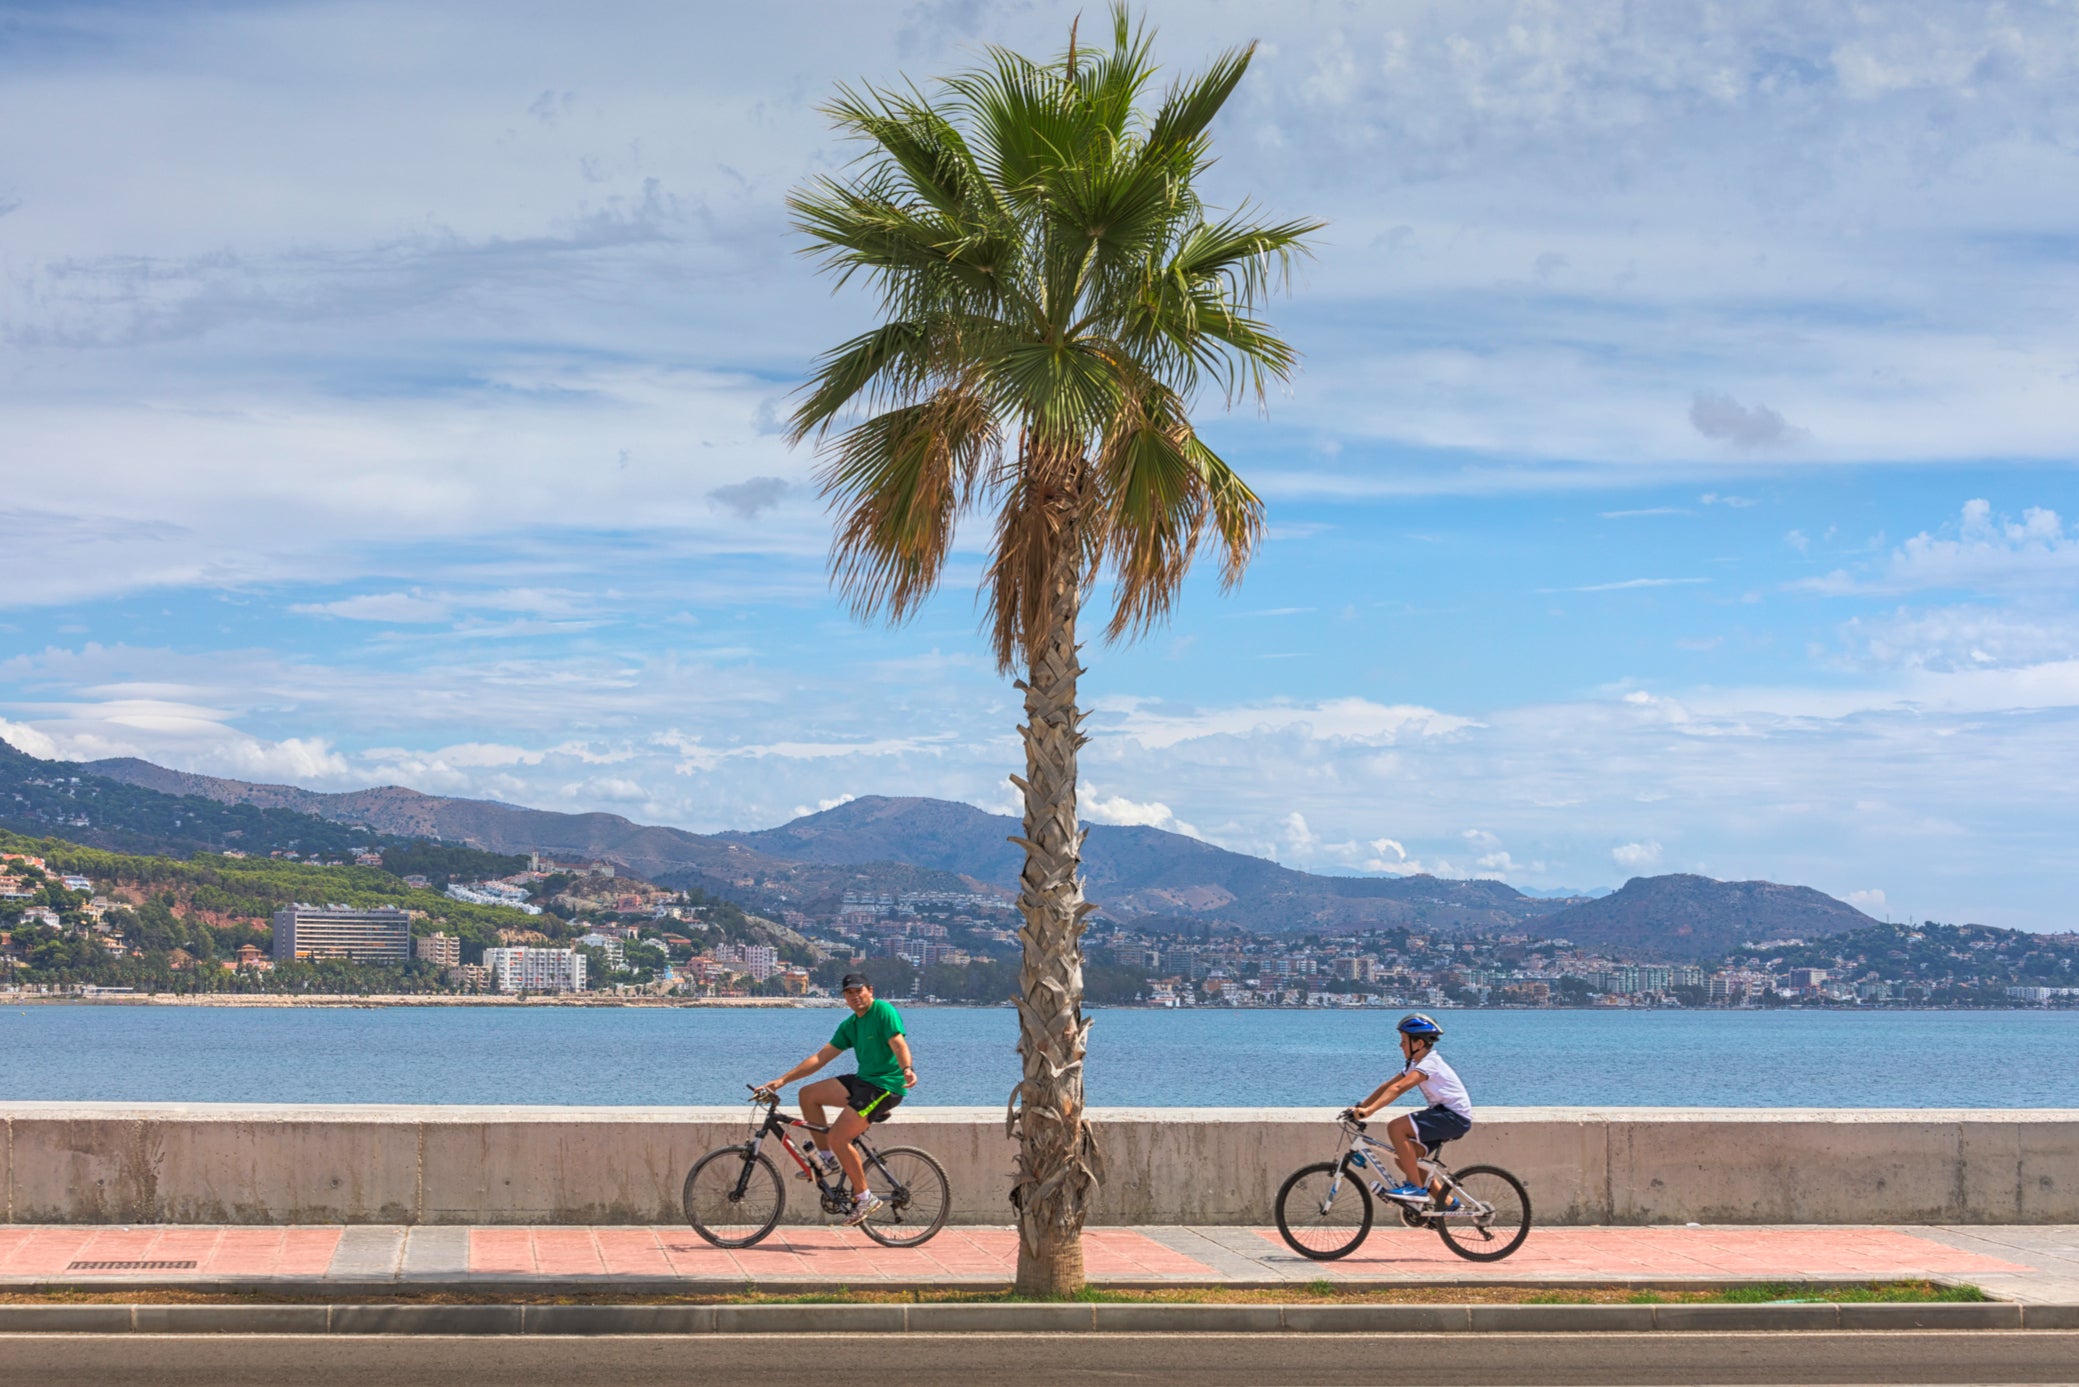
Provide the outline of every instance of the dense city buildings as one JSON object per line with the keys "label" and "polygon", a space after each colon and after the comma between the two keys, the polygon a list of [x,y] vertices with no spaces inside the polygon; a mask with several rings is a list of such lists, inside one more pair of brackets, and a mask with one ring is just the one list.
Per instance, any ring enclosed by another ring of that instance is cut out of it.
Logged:
{"label": "dense city buildings", "polygon": [[329,958],[349,959],[358,963],[403,964],[413,956],[409,912],[394,908],[358,908],[296,904],[278,909],[273,918],[273,949],[276,962]]}

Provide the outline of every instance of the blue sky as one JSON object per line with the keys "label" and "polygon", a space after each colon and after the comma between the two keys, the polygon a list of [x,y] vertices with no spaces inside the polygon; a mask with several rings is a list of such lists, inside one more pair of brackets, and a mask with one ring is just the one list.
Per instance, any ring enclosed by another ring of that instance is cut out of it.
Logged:
{"label": "blue sky", "polygon": [[[2079,492],[2070,461],[2079,411],[2079,19],[2068,5],[1456,3],[1158,5],[1159,56],[1180,67],[1253,37],[1264,47],[1222,126],[1213,196],[1331,223],[1275,317],[1306,357],[1291,390],[1205,427],[1269,501],[1273,535],[1238,593],[1198,581],[1172,626],[1136,648],[1092,651],[1085,809],[1099,821],[1156,823],[1315,870],[1498,875],[1524,888],[1601,887],[1668,869],[1807,882],[1883,914],[2070,929],[2079,874]],[[950,72],[989,40],[1051,52],[1075,8],[1050,4],[498,7],[454,4],[0,5],[0,522],[12,541],[0,586],[0,735],[41,755],[140,755],[188,769],[336,789],[381,782],[705,828],[764,826],[853,794],[918,792],[1009,808],[1016,701],[980,655],[971,591],[982,535],[961,550],[942,600],[902,631],[859,627],[827,593],[811,457],[787,450],[774,422],[811,355],[859,327],[868,305],[811,277],[783,223],[785,190],[844,158],[812,108],[837,82]]]}

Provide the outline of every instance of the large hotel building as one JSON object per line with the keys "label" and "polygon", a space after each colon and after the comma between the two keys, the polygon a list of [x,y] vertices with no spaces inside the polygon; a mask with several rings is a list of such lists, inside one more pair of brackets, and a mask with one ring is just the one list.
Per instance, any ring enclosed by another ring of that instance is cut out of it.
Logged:
{"label": "large hotel building", "polygon": [[276,911],[273,931],[274,957],[277,962],[323,958],[346,958],[358,962],[402,965],[410,960],[413,952],[409,913],[394,907],[362,909],[340,906],[319,907],[299,904]]}

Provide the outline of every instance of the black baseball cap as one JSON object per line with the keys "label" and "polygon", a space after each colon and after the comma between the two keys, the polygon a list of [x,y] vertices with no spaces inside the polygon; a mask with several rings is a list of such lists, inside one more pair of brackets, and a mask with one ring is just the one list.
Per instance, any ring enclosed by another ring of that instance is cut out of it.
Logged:
{"label": "black baseball cap", "polygon": [[856,972],[844,975],[841,984],[841,990],[848,990],[855,987],[862,987],[871,988],[871,981],[865,974]]}

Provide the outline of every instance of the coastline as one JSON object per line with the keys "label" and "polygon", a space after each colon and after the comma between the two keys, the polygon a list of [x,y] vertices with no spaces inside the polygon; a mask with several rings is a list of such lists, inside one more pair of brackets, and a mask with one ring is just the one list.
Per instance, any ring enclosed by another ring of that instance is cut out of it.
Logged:
{"label": "coastline", "polygon": [[[752,997],[730,998],[593,994],[236,994],[130,993],[111,995],[17,993],[0,991],[0,1008],[35,1006],[360,1009],[468,1007],[498,1009],[550,1007],[628,1009],[841,1009],[842,999],[821,997]],[[1696,1008],[1673,1007],[1545,1006],[1431,1003],[1432,1010],[1460,1012],[1528,1012],[1560,1014],[1632,1014],[1651,1012],[1691,1014],[1741,1014],[1828,1013],[1874,1015],[1900,1013],[1978,1012],[1994,1014],[2079,1011],[2079,1006],[1927,1004],[1745,1006]],[[1176,1008],[1157,1003],[1085,1004],[1086,1012],[1119,1010],[1219,1014],[1358,1012],[1383,1013],[1401,1006],[1312,1008],[1260,1006]],[[1011,1004],[897,999],[904,1008],[969,1010],[1005,1008]]]}

